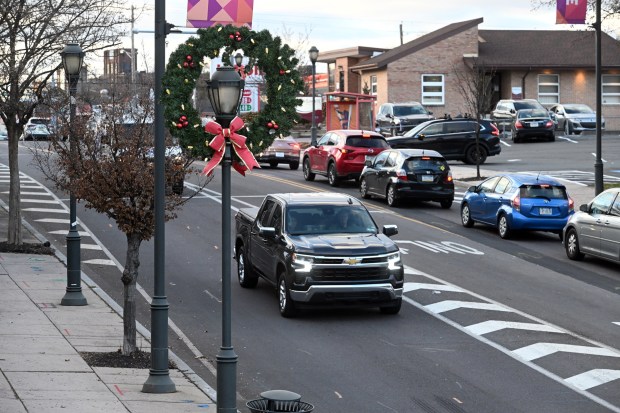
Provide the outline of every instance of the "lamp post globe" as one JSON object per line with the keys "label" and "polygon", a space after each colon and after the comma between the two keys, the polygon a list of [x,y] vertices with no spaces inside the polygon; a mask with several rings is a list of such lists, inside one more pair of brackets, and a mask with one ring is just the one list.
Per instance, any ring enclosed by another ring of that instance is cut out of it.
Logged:
{"label": "lamp post globe", "polygon": [[[236,378],[237,356],[233,349],[231,335],[232,316],[231,295],[231,263],[232,259],[231,236],[231,175],[232,153],[230,138],[226,138],[225,150],[222,162],[222,292],[222,344],[216,357],[217,361],[217,413],[236,413]],[[237,71],[231,67],[225,66],[218,68],[207,83],[208,97],[214,110],[216,121],[224,128],[228,128],[238,111],[244,83]]]}
{"label": "lamp post globe", "polygon": [[315,146],[317,142],[317,131],[315,113],[316,83],[316,63],[319,54],[319,50],[313,45],[309,51],[309,57],[312,64],[312,112],[311,135],[311,145]]}
{"label": "lamp post globe", "polygon": [[[81,240],[77,227],[76,200],[72,190],[70,193],[70,208],[69,231],[66,237],[67,259],[67,281],[66,292],[61,301],[61,305],[70,306],[80,306],[88,304],[82,292],[81,283],[81,248],[80,244]],[[73,130],[76,111],[75,96],[79,79],[84,56],[85,55],[78,43],[68,43],[61,53],[66,79],[69,85],[69,137],[70,153],[72,158],[76,156],[76,137]]]}

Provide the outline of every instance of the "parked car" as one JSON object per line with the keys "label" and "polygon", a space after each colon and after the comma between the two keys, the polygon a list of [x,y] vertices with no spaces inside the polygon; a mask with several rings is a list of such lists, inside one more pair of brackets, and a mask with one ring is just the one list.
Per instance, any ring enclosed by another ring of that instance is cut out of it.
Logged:
{"label": "parked car", "polygon": [[[501,148],[498,128],[488,120],[478,120],[467,118],[456,118],[452,119],[441,119],[433,120],[422,123],[400,137],[386,138],[391,148],[398,149],[422,149],[438,151],[446,160],[460,160],[468,164],[484,163],[488,157],[500,154]],[[476,144],[476,128],[480,128],[479,151]]]}
{"label": "parked car", "polygon": [[402,200],[406,199],[439,202],[442,208],[450,208],[454,198],[454,184],[449,165],[443,157],[438,152],[434,151],[415,149],[390,149],[382,152],[373,159],[367,161],[360,178],[360,191],[362,198],[369,198],[373,196],[386,199],[388,206],[395,206]]}
{"label": "parked car", "polygon": [[23,140],[26,141],[33,140],[31,141],[45,140],[49,140],[53,135],[52,133],[45,124],[31,124],[27,125],[23,133]]}
{"label": "parked car", "polygon": [[555,141],[555,125],[548,112],[546,109],[522,109],[517,111],[515,121],[512,125],[511,130],[511,138],[514,143],[517,143],[529,138],[543,138],[549,141]]}
{"label": "parked car", "polygon": [[495,108],[491,113],[491,119],[501,130],[510,130],[516,119],[517,111],[524,109],[539,109],[547,111],[547,110],[541,103],[534,99],[523,99],[519,100],[509,99],[505,99],[497,102]]}
{"label": "parked car", "polygon": [[[557,129],[563,129],[567,135],[575,134],[579,134],[584,131],[592,130],[596,130],[596,112],[588,106],[584,104],[558,104],[551,107],[550,111],[555,114],[557,121]],[[601,129],[605,130],[605,120],[601,116]]]}
{"label": "parked car", "polygon": [[461,220],[464,227],[472,227],[475,222],[489,225],[497,228],[501,238],[509,238],[513,232],[523,230],[546,231],[555,233],[562,237],[563,230],[569,218],[574,212],[574,202],[567,193],[565,186],[555,179],[543,175],[505,174],[492,177],[485,180],[478,185],[469,187],[464,196],[461,205]]}
{"label": "parked car", "polygon": [[564,229],[564,245],[567,256],[572,260],[582,260],[587,254],[615,262],[620,262],[620,188],[611,188],[602,192],[587,204],[580,205],[579,210],[569,220]]}
{"label": "parked car", "polygon": [[303,154],[303,172],[305,180],[312,182],[317,174],[327,176],[330,186],[337,186],[341,180],[352,179],[359,179],[367,157],[374,157],[389,147],[385,137],[375,132],[359,130],[343,130],[331,130],[321,137],[316,145],[308,148]]}
{"label": "parked car", "polygon": [[380,230],[365,206],[356,198],[350,195],[328,192],[316,193],[291,193],[267,194],[260,207],[241,208],[235,216],[235,254],[239,284],[244,288],[255,288],[260,278],[276,290],[281,316],[293,317],[299,309],[306,307],[378,307],[383,314],[397,314],[401,309],[404,280],[404,269],[398,245],[388,237],[398,234],[397,225],[384,225]]}
{"label": "parked car", "polygon": [[291,170],[297,170],[299,167],[301,150],[300,149],[300,145],[292,136],[286,136],[288,137],[274,139],[273,143],[267,148],[256,155],[256,160],[260,163],[268,163],[271,168],[275,168],[280,164],[288,164]]}
{"label": "parked car", "polygon": [[425,121],[434,119],[432,113],[426,109],[418,102],[409,102],[407,103],[383,103],[380,107],[376,117],[376,131],[386,136],[390,136],[401,135],[410,130],[415,126]]}
{"label": "parked car", "polygon": [[8,132],[6,127],[4,124],[0,124],[0,141],[3,140],[8,140]]}

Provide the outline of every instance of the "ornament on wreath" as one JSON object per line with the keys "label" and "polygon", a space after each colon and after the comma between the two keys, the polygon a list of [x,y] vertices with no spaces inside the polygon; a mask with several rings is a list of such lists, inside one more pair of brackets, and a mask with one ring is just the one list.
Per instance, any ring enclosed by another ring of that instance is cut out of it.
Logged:
{"label": "ornament on wreath", "polygon": [[178,120],[176,125],[178,129],[181,129],[188,126],[190,124],[186,115],[181,115]]}
{"label": "ornament on wreath", "polygon": [[243,39],[242,38],[239,31],[237,31],[233,34],[230,34],[229,37],[232,40],[237,40],[235,41],[239,42]]}
{"label": "ornament on wreath", "polygon": [[273,120],[269,122],[268,121],[266,125],[269,130],[268,133],[274,135],[279,127],[278,124],[274,121]]}
{"label": "ornament on wreath", "polygon": [[196,65],[195,64],[191,55],[187,55],[184,62],[183,63],[183,67],[186,68],[195,68]]}

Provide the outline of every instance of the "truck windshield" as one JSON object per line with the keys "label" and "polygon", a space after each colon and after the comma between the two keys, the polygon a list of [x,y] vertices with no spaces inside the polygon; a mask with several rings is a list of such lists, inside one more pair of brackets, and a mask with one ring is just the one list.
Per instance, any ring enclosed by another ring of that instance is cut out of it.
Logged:
{"label": "truck windshield", "polygon": [[341,205],[314,205],[308,206],[301,205],[297,206],[289,206],[286,215],[286,230],[291,235],[304,235],[346,233],[378,233],[377,227],[367,210],[361,206]]}

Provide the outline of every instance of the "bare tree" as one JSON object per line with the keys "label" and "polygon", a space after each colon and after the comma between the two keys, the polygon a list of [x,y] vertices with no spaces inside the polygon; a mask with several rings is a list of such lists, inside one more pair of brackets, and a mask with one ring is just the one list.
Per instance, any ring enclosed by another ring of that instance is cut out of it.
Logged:
{"label": "bare tree", "polygon": [[120,43],[121,28],[130,20],[125,15],[126,5],[120,0],[3,0],[0,4],[0,117],[6,125],[9,139],[8,145],[10,178],[8,244],[22,245],[19,175],[18,154],[18,140],[28,119],[33,116],[35,110],[44,99],[44,91],[55,73],[61,74],[60,65],[60,53],[67,42],[78,42],[86,53],[112,46]]}
{"label": "bare tree", "polygon": [[[71,124],[66,123],[59,136],[73,134],[80,137],[78,144],[56,139],[50,140],[51,150],[34,150],[35,162],[44,174],[58,189],[73,193],[77,200],[84,201],[86,208],[93,209],[115,221],[119,229],[126,235],[127,247],[124,270],[121,279],[123,286],[123,311],[124,333],[122,355],[131,355],[136,349],[136,285],[139,273],[139,250],[142,241],[149,240],[154,234],[155,205],[154,172],[153,98],[148,95],[140,99],[134,96],[129,99],[118,99],[103,107],[102,113],[97,116],[77,116]],[[189,198],[182,198],[183,183],[186,173],[199,173],[183,155],[180,147],[174,145],[169,134],[166,138],[166,155],[165,176],[166,188],[165,219],[169,220],[176,217],[176,211],[197,192],[187,189]],[[67,101],[55,103],[60,106],[66,105]],[[209,181],[205,177],[202,187]],[[181,191],[177,190],[180,181]]]}
{"label": "bare tree", "polygon": [[[472,115],[476,120],[480,120],[485,113],[488,113],[493,93],[492,88],[492,80],[495,73],[494,69],[486,68],[484,63],[475,58],[468,58],[467,62],[459,67],[454,66],[453,71],[458,81],[457,88],[464,101],[466,107],[466,111]],[[476,121],[476,152],[480,154],[484,149],[480,147],[480,124]],[[476,156],[476,162],[477,178],[480,178],[480,156]]]}

